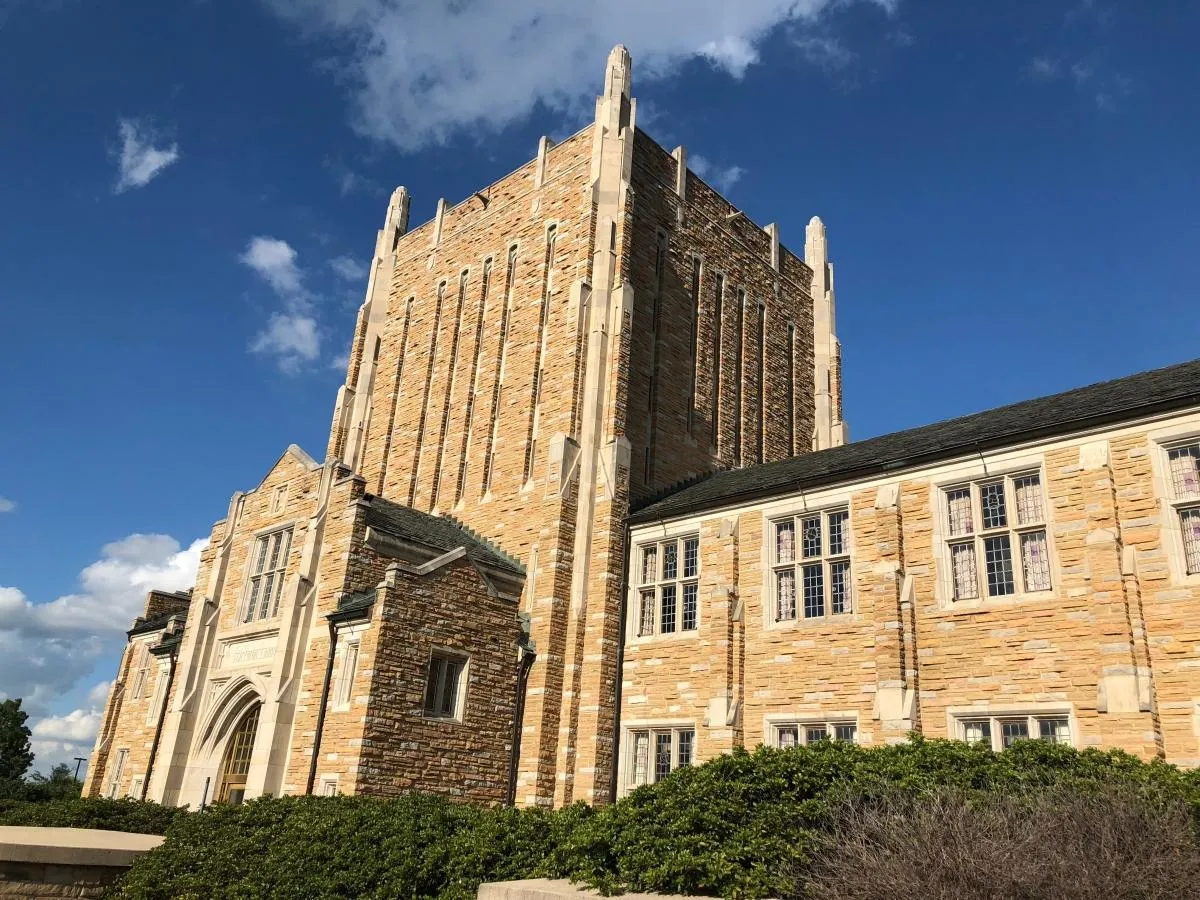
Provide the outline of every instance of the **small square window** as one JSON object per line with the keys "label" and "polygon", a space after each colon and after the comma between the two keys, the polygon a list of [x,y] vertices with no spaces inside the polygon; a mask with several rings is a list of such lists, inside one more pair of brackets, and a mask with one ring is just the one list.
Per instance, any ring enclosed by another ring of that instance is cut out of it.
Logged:
{"label": "small square window", "polygon": [[446,719],[462,719],[461,696],[463,684],[463,675],[468,661],[462,657],[438,652],[434,652],[431,656],[428,668],[425,694],[424,709],[426,717]]}

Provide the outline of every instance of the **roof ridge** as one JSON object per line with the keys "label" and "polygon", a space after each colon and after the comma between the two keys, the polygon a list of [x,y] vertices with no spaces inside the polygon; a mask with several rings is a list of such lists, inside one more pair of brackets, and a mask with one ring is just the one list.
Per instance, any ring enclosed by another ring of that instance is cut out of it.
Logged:
{"label": "roof ridge", "polygon": [[446,513],[439,513],[438,516],[452,523],[501,558],[524,571],[523,564],[500,547],[494,542],[476,531],[454,516]]}
{"label": "roof ridge", "polygon": [[648,506],[681,490],[726,471],[731,470],[720,466],[687,477],[662,488],[644,498],[633,507],[634,511]]}

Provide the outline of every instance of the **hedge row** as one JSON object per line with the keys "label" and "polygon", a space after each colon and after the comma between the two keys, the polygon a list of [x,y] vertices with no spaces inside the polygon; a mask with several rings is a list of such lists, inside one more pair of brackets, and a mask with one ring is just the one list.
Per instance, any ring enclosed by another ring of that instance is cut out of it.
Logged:
{"label": "hedge row", "polygon": [[871,749],[832,743],[786,750],[740,751],[676,773],[609,806],[596,810],[580,805],[557,811],[474,808],[419,793],[395,799],[354,797],[261,799],[239,807],[215,807],[199,812],[173,815],[162,847],[140,858],[113,895],[140,900],[155,898],[471,898],[481,882],[532,877],[568,877],[608,892],[645,891],[752,898],[802,896],[813,858],[841,817],[847,797],[903,796],[1016,797],[1037,795],[1049,787],[1065,796],[1101,798],[1115,789],[1149,808],[1171,808],[1200,825],[1200,776],[1162,763],[1145,763],[1122,752],[1081,751],[1039,742],[1022,742],[1002,754],[960,743],[917,740],[909,744]]}
{"label": "hedge row", "polygon": [[186,814],[186,810],[161,806],[157,804],[138,802],[130,799],[116,800],[93,798],[86,799],[75,798],[66,800],[35,801],[21,800],[0,800],[0,825],[90,828],[149,834],[164,834],[175,819]]}

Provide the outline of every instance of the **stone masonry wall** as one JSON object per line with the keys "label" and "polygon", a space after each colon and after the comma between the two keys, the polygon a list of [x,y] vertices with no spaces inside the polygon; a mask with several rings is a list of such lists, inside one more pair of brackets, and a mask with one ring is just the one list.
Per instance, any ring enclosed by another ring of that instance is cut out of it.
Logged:
{"label": "stone masonry wall", "polygon": [[[690,170],[682,203],[676,189],[678,160],[639,130],[633,160],[633,255],[629,273],[636,299],[630,378],[630,405],[627,434],[632,446],[632,488],[634,500],[719,466],[730,467],[784,458],[809,448],[813,426],[813,342],[811,270],[783,246],[779,248],[779,265],[772,266],[772,239]],[[792,364],[793,443],[788,445],[788,360]],[[661,278],[655,267],[659,235],[666,235],[668,254]],[[720,312],[720,360],[715,359],[718,273],[723,277]],[[694,260],[700,261],[699,298],[693,296]],[[760,384],[761,346],[765,346],[765,403]],[[789,351],[788,324],[795,326],[795,354]],[[764,306],[765,339],[759,332],[759,304]],[[746,296],[743,314],[738,313],[739,290]],[[739,408],[741,417],[740,446],[735,446]]]}
{"label": "stone masonry wall", "polygon": [[[365,693],[369,694],[356,790],[362,793],[393,795],[409,790],[433,791],[480,803],[498,803],[504,801],[511,751],[519,632],[516,601],[491,595],[478,571],[467,559],[460,559],[422,577],[395,570],[377,596],[378,641]],[[423,707],[430,653],[435,649],[459,652],[468,657],[466,692],[459,721],[426,718]]]}

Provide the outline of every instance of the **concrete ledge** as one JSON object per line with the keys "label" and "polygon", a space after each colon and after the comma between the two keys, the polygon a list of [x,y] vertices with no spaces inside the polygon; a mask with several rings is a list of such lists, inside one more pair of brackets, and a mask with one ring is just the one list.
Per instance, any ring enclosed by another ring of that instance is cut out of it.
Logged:
{"label": "concrete ledge", "polygon": [[97,867],[128,868],[139,855],[160,845],[165,839],[161,836],[125,833],[93,829],[0,826],[0,862]]}
{"label": "concrete ledge", "polygon": [[[573,885],[567,880],[532,879],[528,880],[482,884],[477,893],[478,900],[590,900],[601,897],[597,892]],[[623,894],[621,900],[685,900],[676,895],[640,894]],[[703,898],[690,898],[690,900],[703,900]]]}

